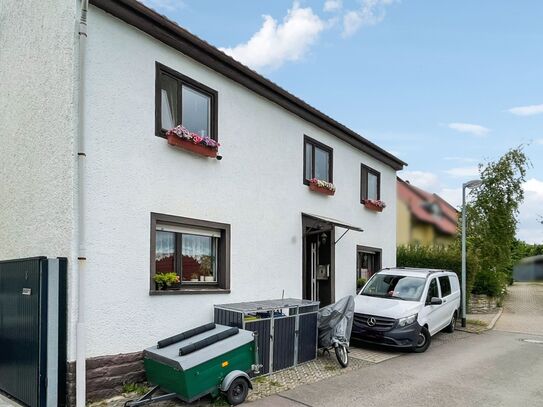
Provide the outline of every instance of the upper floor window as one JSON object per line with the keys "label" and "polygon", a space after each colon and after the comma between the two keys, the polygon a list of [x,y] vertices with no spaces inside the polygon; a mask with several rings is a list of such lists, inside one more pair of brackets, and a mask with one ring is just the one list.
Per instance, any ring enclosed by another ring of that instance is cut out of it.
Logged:
{"label": "upper floor window", "polygon": [[210,88],[157,62],[156,92],[155,98],[156,108],[156,135],[164,137],[166,131],[180,124],[192,132],[204,137],[209,137],[217,141],[217,92]]}
{"label": "upper floor window", "polygon": [[326,181],[332,183],[333,181],[333,149],[307,136],[304,136],[304,183],[308,184],[310,179],[316,179]]}
{"label": "upper floor window", "polygon": [[364,202],[366,200],[380,200],[380,173],[373,169],[362,164],[361,167],[361,202]]}
{"label": "upper floor window", "polygon": [[[229,288],[229,254],[230,226],[225,224],[152,213],[151,218],[151,291],[164,290],[188,291],[223,290]],[[168,285],[161,283],[161,278],[154,277],[160,274],[174,276],[177,280]]]}

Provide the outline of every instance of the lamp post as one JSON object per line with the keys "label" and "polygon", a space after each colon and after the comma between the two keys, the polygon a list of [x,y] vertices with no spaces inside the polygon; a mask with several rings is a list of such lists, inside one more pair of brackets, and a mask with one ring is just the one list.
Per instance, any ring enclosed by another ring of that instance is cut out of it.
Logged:
{"label": "lamp post", "polygon": [[462,249],[461,247],[462,255],[462,277],[461,282],[462,286],[461,290],[462,298],[462,306],[461,304],[462,312],[461,323],[462,327],[466,327],[466,207],[465,209],[466,201],[466,189],[474,189],[478,187],[482,184],[482,180],[472,180],[463,184],[462,189]]}

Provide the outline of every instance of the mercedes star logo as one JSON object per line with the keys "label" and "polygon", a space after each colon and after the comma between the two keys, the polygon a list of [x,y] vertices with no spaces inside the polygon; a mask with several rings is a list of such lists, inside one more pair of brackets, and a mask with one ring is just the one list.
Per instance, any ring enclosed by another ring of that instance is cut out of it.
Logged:
{"label": "mercedes star logo", "polygon": [[376,319],[373,317],[369,317],[367,320],[367,325],[371,327],[375,326],[376,322]]}

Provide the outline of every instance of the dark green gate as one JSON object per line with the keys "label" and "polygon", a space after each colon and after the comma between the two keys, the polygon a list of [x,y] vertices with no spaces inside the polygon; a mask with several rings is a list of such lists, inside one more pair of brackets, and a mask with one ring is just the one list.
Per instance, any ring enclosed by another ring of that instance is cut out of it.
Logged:
{"label": "dark green gate", "polygon": [[0,390],[31,407],[39,407],[49,405],[65,406],[66,360],[66,260],[40,257],[0,262]]}

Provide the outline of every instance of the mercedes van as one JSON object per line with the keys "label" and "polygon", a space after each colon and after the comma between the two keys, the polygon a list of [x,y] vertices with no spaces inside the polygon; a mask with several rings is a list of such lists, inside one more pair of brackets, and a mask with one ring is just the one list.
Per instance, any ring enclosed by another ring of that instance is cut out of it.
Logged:
{"label": "mercedes van", "polygon": [[378,272],[370,278],[355,298],[355,311],[351,339],[409,349],[415,352],[425,352],[430,345],[432,336],[442,330],[453,333],[459,313],[461,295],[458,277],[454,272],[434,269],[400,268],[388,268]]}

